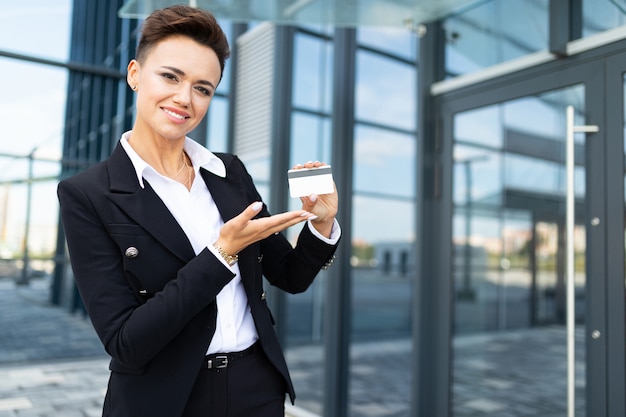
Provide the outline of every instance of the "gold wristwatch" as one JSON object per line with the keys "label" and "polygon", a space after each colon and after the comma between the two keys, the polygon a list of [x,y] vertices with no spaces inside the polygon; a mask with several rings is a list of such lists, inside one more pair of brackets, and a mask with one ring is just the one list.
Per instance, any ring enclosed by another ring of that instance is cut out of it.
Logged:
{"label": "gold wristwatch", "polygon": [[238,255],[231,255],[226,252],[219,246],[214,244],[214,247],[227,263],[229,266],[233,266],[238,260]]}

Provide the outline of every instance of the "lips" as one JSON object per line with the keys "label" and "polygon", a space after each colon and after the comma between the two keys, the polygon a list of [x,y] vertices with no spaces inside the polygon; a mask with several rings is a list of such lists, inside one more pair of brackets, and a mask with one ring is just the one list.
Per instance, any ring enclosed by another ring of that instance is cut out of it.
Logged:
{"label": "lips", "polygon": [[176,121],[178,121],[182,122],[191,117],[187,114],[174,111],[166,108],[162,108],[162,109],[168,116]]}

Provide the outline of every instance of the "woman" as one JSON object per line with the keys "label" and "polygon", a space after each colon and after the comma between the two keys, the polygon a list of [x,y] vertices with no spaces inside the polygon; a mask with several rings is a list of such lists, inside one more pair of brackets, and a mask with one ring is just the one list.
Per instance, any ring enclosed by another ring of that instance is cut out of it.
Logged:
{"label": "woman", "polygon": [[[262,275],[273,285],[291,293],[305,292],[320,269],[331,264],[340,233],[336,220],[338,193],[302,198],[302,209],[270,216],[242,162],[232,154],[214,154],[185,136],[201,122],[220,81],[229,52],[226,37],[211,14],[183,5],[155,11],[144,21],[135,59],[128,64],[127,82],[136,95],[136,118],[132,131],[126,132],[107,160],[59,184],[58,195],[75,280],[91,320],[107,352],[111,355],[111,373],[102,415],[126,417],[228,416],[283,417],[285,392],[294,400],[294,391],[266,302]],[[279,232],[300,222],[305,222],[295,248]],[[304,167],[320,166],[318,161]]]}

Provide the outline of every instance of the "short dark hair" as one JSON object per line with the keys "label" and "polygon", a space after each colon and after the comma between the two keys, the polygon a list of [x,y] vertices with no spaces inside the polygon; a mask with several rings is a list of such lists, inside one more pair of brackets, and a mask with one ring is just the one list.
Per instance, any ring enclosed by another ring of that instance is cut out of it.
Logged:
{"label": "short dark hair", "polygon": [[230,55],[228,40],[213,14],[201,9],[183,5],[176,5],[153,11],[145,20],[142,25],[141,34],[136,53],[136,59],[141,63],[151,49],[159,42],[171,36],[180,35],[186,36],[201,44],[210,48],[215,52],[219,60],[222,76],[225,66],[225,62]]}

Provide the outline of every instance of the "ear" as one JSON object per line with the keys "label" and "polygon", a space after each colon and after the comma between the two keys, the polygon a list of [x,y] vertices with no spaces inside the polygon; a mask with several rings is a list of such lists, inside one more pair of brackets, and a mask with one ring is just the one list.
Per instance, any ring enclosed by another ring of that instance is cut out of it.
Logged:
{"label": "ear", "polygon": [[132,59],[129,63],[127,69],[127,82],[130,87],[136,86],[138,83],[138,77],[139,65],[140,65],[138,61],[134,59]]}

